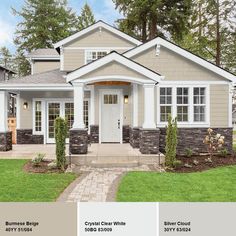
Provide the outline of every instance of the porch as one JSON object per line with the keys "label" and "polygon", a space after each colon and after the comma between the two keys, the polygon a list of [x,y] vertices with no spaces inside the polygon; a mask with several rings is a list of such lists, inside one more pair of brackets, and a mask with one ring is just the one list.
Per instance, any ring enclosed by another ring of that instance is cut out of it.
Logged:
{"label": "porch", "polygon": [[[88,153],[83,155],[71,155],[71,159],[73,164],[80,165],[86,165],[94,167],[130,167],[137,166],[145,164],[162,164],[164,161],[164,155],[160,153],[161,154],[155,155],[146,155],[142,154],[138,149],[134,149],[128,144],[92,144],[88,149]],[[37,153],[45,153],[47,159],[56,159],[55,150],[56,146],[53,144],[46,144],[42,145],[38,144],[34,145],[30,144],[28,145],[13,145],[13,150],[6,152],[0,152],[0,159],[31,159],[36,156]],[[66,147],[66,153],[69,161],[69,144]]]}

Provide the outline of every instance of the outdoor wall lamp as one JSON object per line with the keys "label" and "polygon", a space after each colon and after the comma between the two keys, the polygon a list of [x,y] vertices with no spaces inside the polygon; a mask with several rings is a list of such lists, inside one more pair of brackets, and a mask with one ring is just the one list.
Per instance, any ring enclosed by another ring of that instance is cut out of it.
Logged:
{"label": "outdoor wall lamp", "polygon": [[23,106],[24,110],[27,110],[28,108],[28,103],[26,102],[24,102]]}
{"label": "outdoor wall lamp", "polygon": [[125,95],[124,98],[124,104],[128,104],[128,95]]}

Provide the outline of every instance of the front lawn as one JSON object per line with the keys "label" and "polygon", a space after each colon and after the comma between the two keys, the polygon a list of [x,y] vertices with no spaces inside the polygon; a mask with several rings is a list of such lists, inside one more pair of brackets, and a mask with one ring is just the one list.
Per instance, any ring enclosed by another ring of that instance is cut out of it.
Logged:
{"label": "front lawn", "polygon": [[226,167],[222,167],[202,172],[188,173],[167,173],[145,172],[130,172],[125,176],[123,178],[119,187],[117,195],[117,201],[124,202],[199,202],[236,202],[236,166],[230,166]]}
{"label": "front lawn", "polygon": [[0,160],[0,202],[48,202],[55,201],[60,194],[77,176],[73,174],[33,174],[24,172],[22,169],[27,160]]}

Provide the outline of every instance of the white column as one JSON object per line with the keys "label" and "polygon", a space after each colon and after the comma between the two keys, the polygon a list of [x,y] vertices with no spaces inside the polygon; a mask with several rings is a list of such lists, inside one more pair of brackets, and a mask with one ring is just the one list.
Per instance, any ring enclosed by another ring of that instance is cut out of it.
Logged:
{"label": "white column", "polygon": [[21,105],[20,94],[17,94],[16,99],[16,129],[20,129],[20,117]]}
{"label": "white column", "polygon": [[133,118],[132,125],[134,127],[138,127],[138,86],[137,84],[133,84],[132,87],[132,113],[133,117],[132,115]]}
{"label": "white column", "polygon": [[83,104],[84,100],[84,84],[82,83],[73,83],[74,91],[74,121],[73,128],[78,129],[83,129],[85,128],[84,119],[84,115],[83,117],[84,112],[84,108]]}
{"label": "white column", "polygon": [[8,130],[7,117],[8,119],[8,98],[7,94],[9,94],[5,91],[0,91],[0,112],[1,110],[0,115],[0,132],[7,132]]}
{"label": "white column", "polygon": [[143,85],[144,89],[144,119],[143,128],[148,129],[154,129],[156,128],[155,121],[155,112],[154,89],[155,85],[153,84],[145,84]]}
{"label": "white column", "polygon": [[90,93],[90,125],[94,125],[95,123],[95,94],[94,85],[91,85],[90,88],[91,88]]}

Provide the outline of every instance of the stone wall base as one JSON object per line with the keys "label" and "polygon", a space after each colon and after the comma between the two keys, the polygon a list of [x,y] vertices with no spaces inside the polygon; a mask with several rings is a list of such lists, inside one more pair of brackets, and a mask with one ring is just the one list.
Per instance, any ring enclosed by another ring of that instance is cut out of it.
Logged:
{"label": "stone wall base", "polygon": [[138,127],[130,127],[130,132],[129,137],[130,135],[130,141],[129,139],[130,145],[134,148],[139,148],[140,140],[140,128]]}
{"label": "stone wall base", "polygon": [[87,129],[72,129],[70,130],[69,141],[69,149],[71,154],[87,154],[88,150],[88,133]]}
{"label": "stone wall base", "polygon": [[123,143],[129,143],[130,137],[130,129],[129,125],[124,125],[123,128]]}
{"label": "stone wall base", "polygon": [[[207,134],[207,128],[178,128],[178,137],[177,154],[181,155],[186,153],[185,152],[186,148],[188,148],[192,149],[194,154],[204,153],[208,152],[206,146],[203,142],[203,140]],[[232,153],[233,136],[232,132],[233,132],[232,128],[213,128],[214,131],[221,134],[221,135],[225,136],[225,143],[224,147],[228,150],[228,152]],[[160,151],[164,153],[165,151],[165,144],[166,128],[160,128]]]}
{"label": "stone wall base", "polygon": [[90,128],[90,143],[99,143],[99,126],[97,125],[91,125]]}
{"label": "stone wall base", "polygon": [[0,151],[8,151],[12,150],[12,132],[0,132]]}
{"label": "stone wall base", "polygon": [[32,129],[17,129],[17,144],[44,144],[44,135],[33,135],[33,133]]}
{"label": "stone wall base", "polygon": [[158,129],[140,129],[140,146],[139,144],[140,152],[143,154],[158,154],[159,152],[159,144],[160,130]]}

